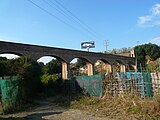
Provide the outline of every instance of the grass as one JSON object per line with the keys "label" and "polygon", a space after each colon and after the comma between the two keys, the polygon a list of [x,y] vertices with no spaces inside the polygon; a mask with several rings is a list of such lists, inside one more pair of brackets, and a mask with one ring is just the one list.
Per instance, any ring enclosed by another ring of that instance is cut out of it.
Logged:
{"label": "grass", "polygon": [[105,117],[115,119],[126,119],[131,120],[129,119],[147,120],[156,120],[160,119],[160,96],[157,96],[152,99],[144,99],[137,96],[135,96],[127,94],[123,94],[123,95],[116,97],[109,97],[103,98],[89,97],[85,96],[78,100],[72,101],[70,106],[74,109],[78,109],[89,112],[87,113],[92,113],[92,115],[103,117]]}

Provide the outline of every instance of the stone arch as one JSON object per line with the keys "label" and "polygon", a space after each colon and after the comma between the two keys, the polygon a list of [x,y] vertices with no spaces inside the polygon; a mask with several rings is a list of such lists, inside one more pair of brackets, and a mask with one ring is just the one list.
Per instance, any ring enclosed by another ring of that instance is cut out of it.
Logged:
{"label": "stone arch", "polygon": [[[46,56],[56,58],[59,62],[60,60],[60,62],[62,66],[62,71],[61,76],[63,80],[64,78],[64,80],[69,78],[69,74],[70,68],[67,61],[63,58],[59,56],[55,55],[51,54],[53,55],[47,54],[43,54],[45,55],[40,55],[42,56],[38,57],[39,59]],[[37,60],[38,60],[38,59],[37,58]]]}
{"label": "stone arch", "polygon": [[114,73],[119,72],[126,72],[126,66],[125,62],[124,62],[120,60],[114,60],[114,62],[112,64],[112,70]]}
{"label": "stone arch", "polygon": [[96,74],[106,75],[104,74],[108,73],[106,74],[111,73],[111,63],[105,59],[101,59],[101,58],[97,60],[94,65]]}
{"label": "stone arch", "polygon": [[124,62],[120,60],[114,60],[113,64],[116,63],[120,64],[125,65],[125,62]]}
{"label": "stone arch", "polygon": [[100,60],[104,62],[104,63],[111,64],[110,61],[109,61],[105,59],[101,58],[96,61]]}
{"label": "stone arch", "polygon": [[[89,76],[94,75],[94,64],[95,63],[91,62],[92,61],[85,57],[73,57],[72,60],[76,58],[80,59],[86,62],[86,68],[85,69],[88,75]],[[71,61],[70,60],[70,62],[71,62]]]}
{"label": "stone arch", "polygon": [[87,63],[92,63],[91,60],[87,59],[89,58],[81,57],[74,57],[70,58],[70,63],[73,59],[78,58],[83,60]]}
{"label": "stone arch", "polygon": [[80,76],[89,74],[88,73],[87,64],[90,62],[84,58],[80,57],[72,59],[72,61],[70,63],[71,77]]}
{"label": "stone arch", "polygon": [[61,63],[66,62],[67,62],[65,59],[56,55],[44,55],[40,56],[37,60],[43,57],[51,57],[55,58],[61,62]]}
{"label": "stone arch", "polygon": [[137,69],[137,68],[134,62],[132,61],[128,61],[126,64],[126,70],[130,72],[131,71],[136,71]]}

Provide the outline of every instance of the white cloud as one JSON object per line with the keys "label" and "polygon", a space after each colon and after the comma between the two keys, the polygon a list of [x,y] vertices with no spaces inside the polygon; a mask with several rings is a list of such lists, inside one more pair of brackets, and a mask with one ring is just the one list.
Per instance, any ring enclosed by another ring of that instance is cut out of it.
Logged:
{"label": "white cloud", "polygon": [[144,24],[144,23],[152,21],[152,17],[150,16],[143,16],[139,17],[139,24]]}
{"label": "white cloud", "polygon": [[156,4],[152,7],[151,11],[153,15],[160,15],[160,4]]}
{"label": "white cloud", "polygon": [[160,24],[160,4],[155,4],[151,9],[151,13],[149,15],[143,16],[138,17],[138,25],[144,27],[148,27],[159,26]]}

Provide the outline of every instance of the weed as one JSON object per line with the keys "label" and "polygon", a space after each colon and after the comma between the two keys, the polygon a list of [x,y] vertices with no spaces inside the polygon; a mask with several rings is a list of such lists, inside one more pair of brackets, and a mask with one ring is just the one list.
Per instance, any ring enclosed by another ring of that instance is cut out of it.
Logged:
{"label": "weed", "polygon": [[[112,118],[119,119],[139,119],[143,120],[154,119],[160,119],[160,96],[157,96],[152,99],[142,98],[139,97],[139,96],[127,94],[123,94],[123,95],[115,97],[106,97],[102,99],[103,98],[90,97],[84,96],[80,98],[82,99],[76,100],[71,102],[71,108],[85,110],[94,115],[104,117],[106,116]],[[127,118],[126,117],[127,115]]]}

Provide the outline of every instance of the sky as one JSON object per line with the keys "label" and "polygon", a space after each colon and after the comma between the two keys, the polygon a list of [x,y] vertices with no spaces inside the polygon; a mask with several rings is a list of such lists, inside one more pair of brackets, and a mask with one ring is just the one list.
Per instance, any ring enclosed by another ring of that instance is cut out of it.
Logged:
{"label": "sky", "polygon": [[[102,52],[106,50],[105,43],[107,39],[107,50],[110,50],[114,48],[119,49],[125,47],[133,47],[138,44],[142,44],[150,42],[160,45],[160,0],[0,0],[0,41],[6,41],[22,43],[55,47],[71,49],[82,50],[80,44],[82,42],[95,41],[95,48],[89,50],[95,52]],[[82,49],[85,51],[88,51],[86,49]]]}

